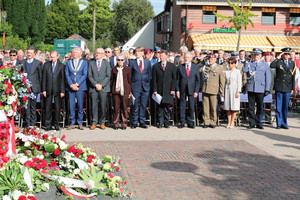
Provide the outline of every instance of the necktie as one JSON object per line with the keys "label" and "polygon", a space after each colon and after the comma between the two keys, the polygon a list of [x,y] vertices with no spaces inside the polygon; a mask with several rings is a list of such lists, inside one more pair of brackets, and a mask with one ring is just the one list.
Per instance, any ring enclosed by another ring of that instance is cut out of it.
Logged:
{"label": "necktie", "polygon": [[52,71],[54,74],[55,68],[55,63],[53,63],[52,66]]}
{"label": "necktie", "polygon": [[288,61],[287,59],[285,62],[287,68],[289,68]]}
{"label": "necktie", "polygon": [[77,71],[77,64],[78,66],[77,60],[74,60],[74,63],[75,71]]}
{"label": "necktie", "polygon": [[97,67],[98,71],[99,73],[100,71],[101,65],[101,61],[99,59]]}
{"label": "necktie", "polygon": [[163,71],[165,71],[165,64],[163,62]]}
{"label": "necktie", "polygon": [[189,77],[190,71],[188,63],[187,66],[186,71],[187,77]]}
{"label": "necktie", "polygon": [[139,60],[139,68],[141,73],[143,73],[143,71],[142,60]]}

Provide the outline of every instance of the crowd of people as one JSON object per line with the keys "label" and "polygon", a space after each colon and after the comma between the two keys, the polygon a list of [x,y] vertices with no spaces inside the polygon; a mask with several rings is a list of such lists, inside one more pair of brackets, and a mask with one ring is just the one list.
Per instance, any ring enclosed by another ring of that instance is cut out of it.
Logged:
{"label": "crowd of people", "polygon": [[[97,129],[98,124],[100,129],[106,129],[106,112],[112,116],[113,128],[125,130],[130,120],[131,128],[147,128],[146,121],[146,108],[150,107],[152,117],[152,123],[159,128],[169,128],[170,108],[176,100],[179,105],[179,123],[178,128],[195,128],[194,110],[196,101],[202,101],[203,113],[203,128],[215,128],[217,121],[217,100],[225,101],[223,109],[227,111],[227,128],[233,128],[237,113],[240,111],[240,95],[247,92],[249,107],[248,114],[249,124],[248,129],[256,128],[263,129],[262,116],[271,119],[271,112],[263,112],[264,106],[271,106],[264,104],[264,97],[272,94],[276,99],[276,128],[283,128],[288,129],[287,117],[290,95],[299,92],[298,88],[300,81],[299,69],[300,65],[299,54],[289,48],[284,48],[280,54],[273,52],[264,52],[260,49],[254,48],[252,52],[241,51],[228,53],[221,49],[215,53],[197,48],[190,52],[186,46],[182,46],[178,52],[168,52],[157,47],[152,50],[138,47],[122,53],[120,47],[110,48],[98,48],[92,53],[87,49],[83,52],[79,46],[75,48],[61,59],[58,51],[46,52],[36,51],[34,47],[30,47],[26,50],[6,50],[0,53],[0,64],[6,66],[10,63],[14,65],[22,65],[22,70],[26,73],[32,84],[31,91],[36,95],[43,94],[45,105],[45,127],[47,131],[53,129],[59,130],[61,103],[62,98],[67,98],[69,107],[70,121],[67,130],[75,129],[77,123],[80,130],[84,130],[83,126],[84,108],[84,97],[87,93],[91,101],[91,130]],[[37,98],[29,98],[25,119],[25,126],[35,126],[37,118],[36,113]],[[55,110],[53,119],[51,109]]]}

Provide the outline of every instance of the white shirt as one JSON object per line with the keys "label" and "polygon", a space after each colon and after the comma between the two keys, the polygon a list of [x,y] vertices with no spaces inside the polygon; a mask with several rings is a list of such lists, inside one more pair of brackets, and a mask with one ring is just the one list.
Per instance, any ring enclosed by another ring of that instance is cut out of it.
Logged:
{"label": "white shirt", "polygon": [[27,59],[27,63],[32,63],[33,62],[33,58],[31,59]]}
{"label": "white shirt", "polygon": [[167,62],[165,61],[166,62],[161,62],[162,67],[165,66],[166,67]]}
{"label": "white shirt", "polygon": [[96,60],[96,64],[98,68],[99,61],[100,63],[100,67],[102,63],[102,59],[98,59],[100,60]]}
{"label": "white shirt", "polygon": [[190,63],[186,63],[185,66],[186,70],[188,65],[189,66],[189,70],[191,70],[191,61]]}
{"label": "white shirt", "polygon": [[117,64],[117,56],[114,56],[114,66],[118,65]]}
{"label": "white shirt", "polygon": [[12,66],[16,66],[16,61],[18,60],[15,60],[13,61],[10,62],[14,65]]}
{"label": "white shirt", "polygon": [[144,60],[142,59],[138,59],[137,57],[137,63],[139,67],[140,61],[142,61],[142,68],[144,71]]}

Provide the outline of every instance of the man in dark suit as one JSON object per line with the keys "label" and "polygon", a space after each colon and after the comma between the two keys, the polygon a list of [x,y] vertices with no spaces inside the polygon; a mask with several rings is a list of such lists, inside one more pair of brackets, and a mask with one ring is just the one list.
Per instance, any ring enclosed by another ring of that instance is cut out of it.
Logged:
{"label": "man in dark suit", "polygon": [[[101,129],[105,129],[105,122],[107,95],[110,91],[110,84],[111,72],[111,68],[108,62],[104,59],[105,53],[104,49],[102,48],[98,48],[95,52],[95,60],[91,60],[89,63],[88,72],[88,78],[90,83],[90,87],[89,90],[91,94],[92,100],[92,124],[90,128],[92,130],[94,130],[99,122],[100,126]],[[100,118],[98,122],[98,119],[98,101],[100,101]]]}
{"label": "man in dark suit", "polygon": [[[110,63],[111,69],[112,67],[117,65],[117,55],[121,53],[121,51],[119,47],[117,46],[115,47],[114,48],[113,53],[114,55],[110,57],[109,56],[110,62]],[[126,58],[125,61],[125,65],[128,65],[128,62]]]}
{"label": "man in dark suit", "polygon": [[167,62],[168,55],[167,51],[163,50],[160,53],[160,58],[161,62],[157,63],[153,66],[152,79],[153,95],[156,96],[159,94],[162,98],[158,108],[159,123],[157,127],[162,128],[163,123],[165,127],[165,128],[169,128],[170,106],[170,105],[174,103],[174,96],[177,82],[176,84],[177,67],[173,63]]}
{"label": "man in dark suit", "polygon": [[189,111],[187,118],[187,126],[190,128],[195,128],[194,123],[193,125],[194,117],[194,108],[195,98],[197,98],[200,87],[200,77],[199,66],[193,63],[192,62],[193,56],[191,52],[187,52],[185,55],[185,64],[180,65],[178,66],[177,79],[178,83],[177,87],[178,91],[176,93],[177,96],[180,101],[180,121],[181,123],[178,128],[182,128],[185,126],[186,118],[186,98],[188,98],[189,108],[188,107]]}
{"label": "man in dark suit", "polygon": [[66,62],[65,73],[65,77],[67,81],[67,85],[66,89],[67,89],[69,95],[70,115],[70,125],[67,130],[70,130],[75,128],[75,99],[77,99],[78,109],[78,120],[77,118],[78,127],[80,130],[84,130],[83,125],[82,127],[83,117],[83,108],[84,94],[87,89],[86,81],[88,72],[88,65],[86,60],[81,59],[82,55],[82,51],[79,47],[75,47],[72,51],[72,58],[74,59],[69,60]]}
{"label": "man in dark suit", "polygon": [[151,69],[151,64],[149,60],[143,58],[144,52],[144,48],[142,47],[137,47],[136,50],[136,57],[138,58],[130,62],[131,74],[131,86],[132,94],[135,99],[134,106],[133,104],[132,119],[132,124],[131,128],[136,128],[136,127],[139,122],[140,127],[143,128],[148,128],[145,124],[146,116],[146,109],[149,96],[151,77],[152,72]]}
{"label": "man in dark suit", "polygon": [[223,49],[219,49],[218,52],[217,64],[221,65],[225,62],[227,61],[224,59],[224,50]]}
{"label": "man in dark suit", "polygon": [[31,90],[32,94],[31,96],[28,100],[28,104],[26,110],[26,127],[31,126],[35,126],[36,120],[36,104],[37,100],[36,97],[41,92],[42,68],[42,63],[34,58],[35,54],[35,48],[30,46],[27,50],[27,60],[23,60],[23,65],[21,69],[23,72],[28,74],[28,78],[31,83]]}
{"label": "man in dark suit", "polygon": [[274,69],[276,69],[275,76],[274,86],[276,101],[276,115],[277,129],[284,128],[284,129],[288,129],[287,118],[288,113],[288,109],[291,93],[293,93],[295,89],[295,81],[296,67],[295,62],[289,59],[290,55],[291,48],[284,48],[278,59],[271,63],[270,67]]}
{"label": "man in dark suit", "polygon": [[64,75],[65,65],[61,63],[58,59],[60,54],[56,51],[52,51],[50,55],[52,60],[45,63],[43,71],[42,86],[43,95],[46,99],[45,105],[46,109],[45,108],[46,114],[46,122],[45,120],[46,127],[46,131],[48,131],[52,129],[52,111],[51,113],[52,108],[52,104],[54,103],[55,111],[55,115],[54,124],[55,130],[59,130],[60,113],[61,107],[61,100],[65,95],[65,80]]}
{"label": "man in dark suit", "polygon": [[10,62],[14,65],[12,66],[17,66],[21,64],[22,64],[22,60],[17,59],[17,51],[14,49],[12,49],[9,54],[10,58]]}

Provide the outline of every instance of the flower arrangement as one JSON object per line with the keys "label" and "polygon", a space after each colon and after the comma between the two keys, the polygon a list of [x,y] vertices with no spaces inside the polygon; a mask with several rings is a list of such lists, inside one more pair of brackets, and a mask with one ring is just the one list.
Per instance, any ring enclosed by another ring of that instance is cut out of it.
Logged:
{"label": "flower arrangement", "polygon": [[16,115],[16,112],[17,106],[22,107],[26,107],[27,103],[28,97],[34,98],[33,95],[30,90],[31,84],[27,77],[27,74],[22,72],[21,69],[22,65],[17,66],[13,66],[10,62],[7,67],[2,66],[1,68],[0,66],[0,109],[4,109],[5,112],[8,117],[12,117]]}
{"label": "flower arrangement", "polygon": [[[57,186],[59,190],[66,195],[70,195],[86,197],[94,197],[102,195],[108,195],[112,197],[131,197],[132,195],[127,189],[126,185],[127,183],[125,179],[117,175],[120,170],[121,161],[119,157],[106,155],[100,158],[91,148],[85,147],[81,144],[68,145],[65,140],[65,136],[55,138],[54,133],[48,135],[35,128],[30,129],[23,129],[23,131],[16,134],[16,142],[17,154],[10,157],[10,159],[0,167],[0,196],[8,200],[17,199],[35,199],[35,194],[44,191],[48,191],[49,188]],[[2,183],[1,180],[5,180],[14,173],[19,183],[12,187],[9,183]]]}

